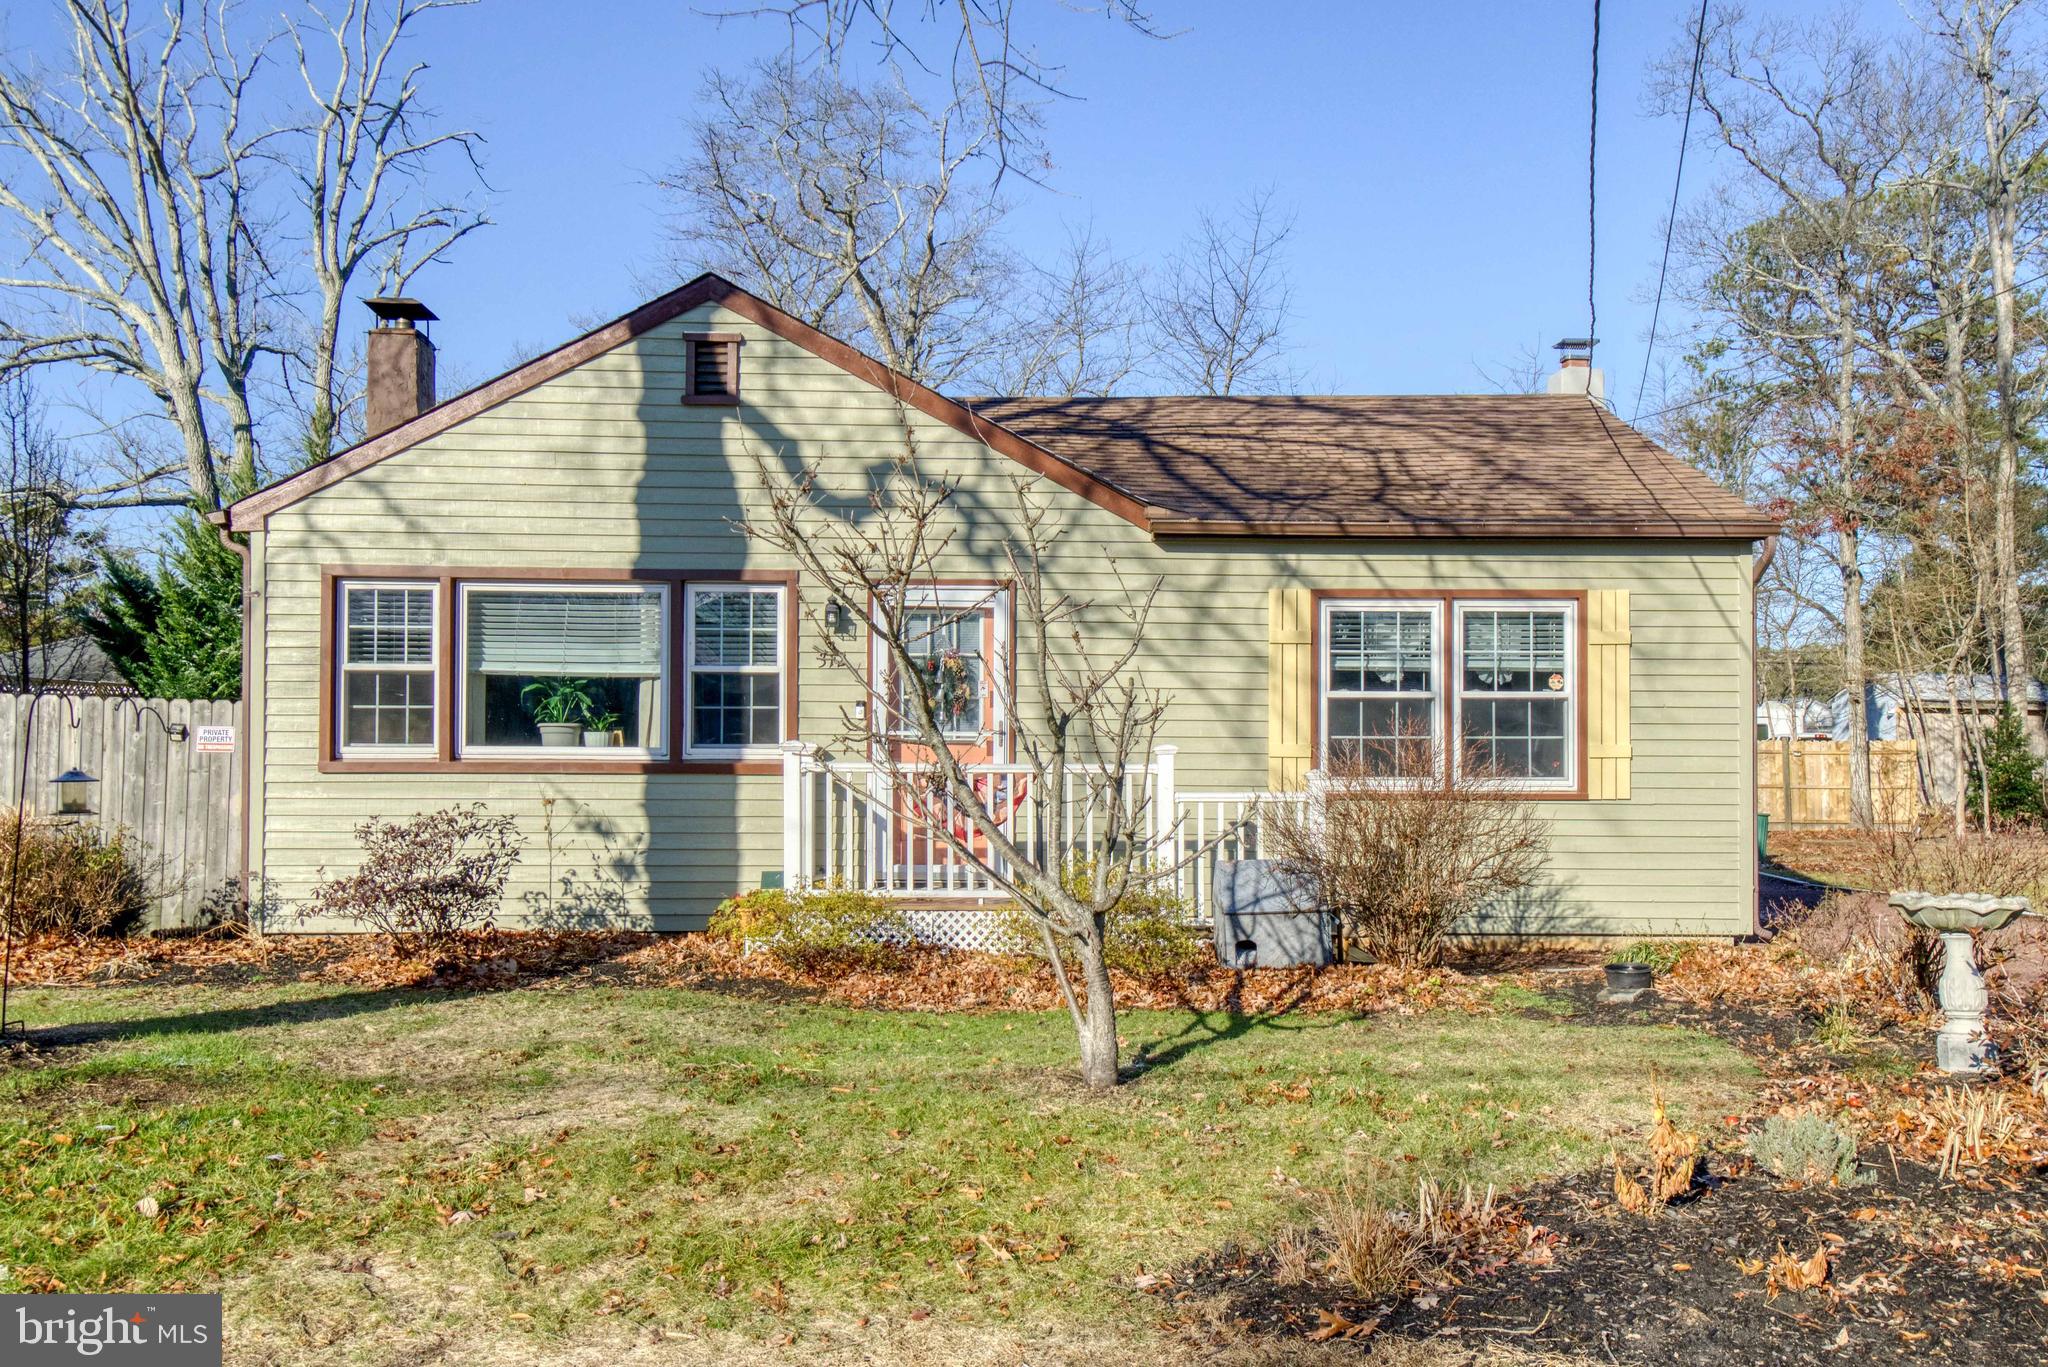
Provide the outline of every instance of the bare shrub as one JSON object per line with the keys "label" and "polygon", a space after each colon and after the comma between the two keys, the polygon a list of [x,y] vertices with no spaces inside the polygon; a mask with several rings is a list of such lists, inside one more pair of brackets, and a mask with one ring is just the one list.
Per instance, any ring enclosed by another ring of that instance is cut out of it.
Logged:
{"label": "bare shrub", "polygon": [[[137,927],[154,895],[129,833],[30,815],[22,818],[19,879],[12,930],[17,934],[79,936],[119,935]],[[13,831],[11,819],[0,826],[0,885],[13,880]]]}
{"label": "bare shrub", "polygon": [[1933,893],[1980,893],[1996,896],[2048,897],[2048,833],[2034,827],[2012,826],[1986,833],[1934,834],[1905,829],[1875,828],[1862,832],[1868,871],[1878,891],[1891,892],[1911,890]]}
{"label": "bare shrub", "polygon": [[1276,805],[1263,830],[1279,865],[1313,892],[1320,907],[1341,916],[1348,940],[1378,961],[1403,966],[1431,967],[1441,961],[1446,939],[1458,922],[1489,904],[1533,886],[1542,874],[1548,852],[1549,828],[1528,802],[1517,797],[1472,755],[1449,781],[1426,780],[1413,785],[1386,780],[1357,762],[1333,763],[1324,799]]}
{"label": "bare shrub", "polygon": [[304,914],[309,918],[335,919],[371,928],[388,936],[396,953],[411,956],[448,954],[458,950],[466,933],[491,929],[513,866],[520,860],[521,839],[511,816],[490,814],[481,802],[422,814],[403,822],[364,821],[353,832],[365,855],[355,873],[317,884]]}

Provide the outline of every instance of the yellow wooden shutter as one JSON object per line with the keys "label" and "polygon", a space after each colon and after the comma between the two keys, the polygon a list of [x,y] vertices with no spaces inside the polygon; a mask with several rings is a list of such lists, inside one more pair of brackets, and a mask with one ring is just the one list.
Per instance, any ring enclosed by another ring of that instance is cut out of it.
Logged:
{"label": "yellow wooden shutter", "polygon": [[1272,588],[1269,593],[1269,673],[1268,786],[1273,791],[1302,790],[1313,761],[1313,734],[1315,710],[1315,664],[1313,658],[1313,596],[1307,588]]}
{"label": "yellow wooden shutter", "polygon": [[1593,590],[1588,592],[1586,613],[1587,675],[1585,681],[1587,734],[1587,797],[1598,800],[1628,800],[1632,757],[1630,726],[1630,641],[1629,591],[1625,590]]}

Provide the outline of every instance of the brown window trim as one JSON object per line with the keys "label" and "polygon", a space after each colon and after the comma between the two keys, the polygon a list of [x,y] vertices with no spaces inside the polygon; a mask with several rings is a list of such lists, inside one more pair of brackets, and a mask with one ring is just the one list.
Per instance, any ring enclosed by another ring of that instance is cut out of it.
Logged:
{"label": "brown window trim", "polygon": [[[703,333],[685,335],[685,370],[684,391],[681,401],[684,405],[705,406],[737,406],[741,390],[741,348],[745,339],[739,333]],[[698,347],[712,345],[723,346],[726,350],[726,371],[730,378],[730,390],[725,394],[701,395],[694,391]]]}
{"label": "brown window trim", "polygon": [[[1360,587],[1311,590],[1311,659],[1315,674],[1315,703],[1311,718],[1311,758],[1321,764],[1325,682],[1323,626],[1323,604],[1332,600],[1412,600],[1442,603],[1443,638],[1440,644],[1440,723],[1447,747],[1456,731],[1454,711],[1457,693],[1452,673],[1455,654],[1453,631],[1457,601],[1563,600],[1574,603],[1577,681],[1574,712],[1575,788],[1516,791],[1511,796],[1525,801],[1585,801],[1588,794],[1588,700],[1585,675],[1588,658],[1586,636],[1587,589],[1399,589]],[[1449,788],[1449,764],[1445,764],[1444,788]]]}
{"label": "brown window trim", "polygon": [[[783,771],[779,760],[686,760],[685,670],[680,667],[681,614],[688,584],[720,582],[760,583],[784,585],[785,681],[784,740],[794,738],[798,715],[798,575],[793,571],[712,569],[703,570],[473,567],[377,565],[329,565],[321,568],[318,772],[329,774],[493,774],[554,775],[682,774],[769,775]],[[459,629],[457,584],[483,581],[634,583],[667,586],[671,592],[671,667],[667,691],[670,755],[658,760],[543,760],[526,757],[458,758],[455,752],[456,639]],[[439,651],[436,661],[436,734],[434,758],[341,757],[336,729],[337,656],[335,612],[339,581],[387,580],[436,584]]]}

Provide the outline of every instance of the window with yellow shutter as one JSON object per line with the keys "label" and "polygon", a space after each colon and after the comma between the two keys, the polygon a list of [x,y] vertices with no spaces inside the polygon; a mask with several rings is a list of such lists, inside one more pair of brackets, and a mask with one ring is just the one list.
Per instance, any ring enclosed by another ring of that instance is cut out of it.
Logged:
{"label": "window with yellow shutter", "polygon": [[[1312,667],[1298,669],[1282,621],[1294,621],[1298,607],[1275,592],[1274,735],[1282,718],[1312,717],[1316,730],[1307,765],[1352,768],[1389,780],[1428,784],[1475,764],[1531,797],[1627,797],[1626,593],[1558,590],[1517,593],[1459,590],[1393,595],[1314,590]],[[1298,699],[1280,697],[1289,688],[1300,689]],[[1619,657],[1612,645],[1619,618]],[[1590,647],[1610,643],[1596,658]]]}

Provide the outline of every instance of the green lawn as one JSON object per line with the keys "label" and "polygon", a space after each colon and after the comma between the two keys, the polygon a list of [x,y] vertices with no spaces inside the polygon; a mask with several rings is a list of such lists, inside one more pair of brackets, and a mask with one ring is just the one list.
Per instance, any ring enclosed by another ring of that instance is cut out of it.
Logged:
{"label": "green lawn", "polygon": [[1754,1075],[1738,1055],[1705,1037],[1669,1029],[1593,1028],[1525,1016],[1518,1000],[1492,1015],[1246,1018],[1133,1012],[1124,1037],[1143,1078],[1103,1098],[1070,1083],[1071,1036],[1064,1016],[885,1014],[658,989],[529,990],[479,996],[287,987],[98,990],[21,993],[20,1014],[70,1041],[0,1068],[6,1197],[0,1208],[0,1289],[225,1288],[233,1356],[246,1361],[392,1361],[396,1344],[445,1344],[465,1327],[526,1342],[538,1359],[607,1337],[621,1344],[672,1334],[749,1344],[929,1321],[1116,1336],[1151,1324],[1157,1305],[1130,1296],[1129,1279],[1300,1217],[1302,1188],[1330,1184],[1350,1165],[1503,1185],[1596,1162],[1613,1134],[1640,1132],[1654,1063],[1681,1122],[1704,1123],[1735,1106]]}

